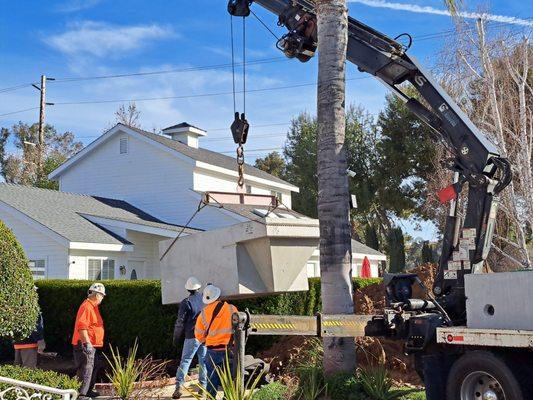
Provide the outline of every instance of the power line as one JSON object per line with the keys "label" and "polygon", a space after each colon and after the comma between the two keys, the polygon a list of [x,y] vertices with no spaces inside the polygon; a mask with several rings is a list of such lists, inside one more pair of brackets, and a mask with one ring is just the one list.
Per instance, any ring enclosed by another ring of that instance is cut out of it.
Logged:
{"label": "power line", "polygon": [[[97,100],[69,101],[58,101],[54,102],[54,105],[72,105],[95,104],[115,103],[136,102],[162,100],[187,99],[188,98],[213,97],[219,96],[232,95],[233,91],[222,92],[206,93],[186,95],[175,96],[153,97],[141,98],[119,99]],[[317,82],[310,82],[312,83],[307,83],[274,87],[255,89],[247,89],[247,93],[263,92],[312,86],[316,86]],[[346,79],[346,81],[352,81],[357,80],[368,79],[371,77],[369,76]],[[236,91],[236,93],[241,93],[244,91]]]}
{"label": "power line", "polygon": [[[146,76],[177,73],[198,71],[220,69],[231,67],[231,63],[226,63],[224,64],[216,64],[173,69],[152,71],[131,73],[127,73],[107,75],[100,75],[80,77],[71,77],[57,78],[54,83],[64,83],[82,81],[105,79],[123,78],[127,77]],[[245,62],[248,65],[257,65],[287,61],[291,61],[285,57],[271,57],[273,58],[258,59]],[[34,83],[29,83],[17,85],[0,89],[0,94],[25,88],[38,83],[32,82]],[[234,65],[241,66],[245,64],[242,62],[238,62]]]}
{"label": "power line", "polygon": [[[262,124],[254,125],[256,124],[251,125],[252,129],[264,127],[270,127],[277,126],[290,125],[290,122],[284,122],[282,123]],[[273,133],[271,134],[265,134],[251,136],[254,138],[261,137],[274,137],[278,136],[280,137],[286,135],[286,133]],[[202,142],[207,141],[213,141],[226,140],[227,136],[218,136],[214,137],[202,138]],[[219,131],[229,131],[228,126],[223,128],[218,128],[208,129],[210,128],[204,129],[208,132]],[[76,136],[77,139],[90,139],[99,137],[102,135],[92,135],[88,136]]]}
{"label": "power line", "polygon": [[[247,153],[254,152],[259,152],[278,151],[284,149],[280,147],[274,147],[276,148],[271,148],[253,149],[247,149],[246,151]],[[222,154],[231,154],[235,153],[235,150],[231,151],[219,152]]]}
{"label": "power line", "polygon": [[[228,68],[232,66],[231,62],[223,64],[218,64],[180,68],[164,70],[143,72],[108,75],[103,75],[80,77],[75,77],[57,78],[55,82],[70,82],[91,80],[121,78],[127,77],[146,76],[163,74],[167,74],[198,71],[216,69]],[[275,57],[271,58],[252,60],[245,63],[248,65],[254,65],[272,63],[284,61],[288,61],[289,59],[285,57]],[[237,65],[243,66],[245,62],[238,62],[234,64]]]}
{"label": "power line", "polygon": [[32,86],[34,84],[38,84],[36,83],[28,83],[26,84],[22,84],[5,88],[1,89],[0,88],[0,93],[4,93],[17,90],[28,87]]}
{"label": "power line", "polygon": [[28,111],[39,109],[39,107],[31,107],[33,108],[29,108],[16,111],[6,113],[2,114],[0,114],[0,117],[16,114],[21,113]]}

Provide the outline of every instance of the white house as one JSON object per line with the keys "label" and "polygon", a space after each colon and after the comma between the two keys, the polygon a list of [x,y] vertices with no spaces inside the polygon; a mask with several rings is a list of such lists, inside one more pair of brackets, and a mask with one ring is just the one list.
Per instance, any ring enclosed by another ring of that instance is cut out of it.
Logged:
{"label": "white house", "polygon": [[36,278],[113,279],[157,278],[159,274],[159,241],[175,237],[181,230],[185,234],[195,233],[195,229],[185,229],[176,225],[165,223],[124,201],[9,184],[0,184],[0,218],[14,233],[26,252],[33,273]]}
{"label": "white house", "polygon": [[[200,230],[209,230],[263,217],[265,211],[252,205],[232,204],[205,207],[197,213],[187,228],[182,228],[197,211],[204,191],[235,192],[237,176],[235,159],[200,147],[199,142],[206,132],[186,122],[164,129],[160,135],[118,124],[97,139],[50,174],[49,178],[59,182],[60,192],[5,184],[0,184],[0,218],[12,229],[27,253],[36,277],[81,279],[134,278],[159,278],[158,246],[160,241],[182,234],[187,235]],[[276,196],[282,205],[270,215],[287,218],[298,216],[291,208],[291,193],[300,191],[298,187],[247,164],[245,168],[246,193]],[[362,251],[354,249],[354,262],[356,268],[361,255],[368,255],[372,264],[385,259],[384,255],[367,248]],[[308,265],[309,275],[316,275],[318,252]]]}

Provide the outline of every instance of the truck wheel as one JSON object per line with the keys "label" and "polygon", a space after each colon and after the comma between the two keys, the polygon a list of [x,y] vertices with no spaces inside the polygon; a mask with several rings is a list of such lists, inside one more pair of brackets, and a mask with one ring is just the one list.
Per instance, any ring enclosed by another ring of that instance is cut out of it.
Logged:
{"label": "truck wheel", "polygon": [[446,394],[446,400],[524,400],[524,398],[519,383],[506,363],[492,353],[485,351],[472,351],[466,353],[453,364],[448,375]]}

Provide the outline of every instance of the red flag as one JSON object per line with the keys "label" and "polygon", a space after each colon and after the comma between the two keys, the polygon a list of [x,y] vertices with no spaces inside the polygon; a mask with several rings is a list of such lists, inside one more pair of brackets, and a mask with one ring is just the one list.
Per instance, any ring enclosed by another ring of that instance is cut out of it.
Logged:
{"label": "red flag", "polygon": [[363,260],[361,271],[361,277],[364,278],[371,278],[371,268],[369,259],[365,256]]}

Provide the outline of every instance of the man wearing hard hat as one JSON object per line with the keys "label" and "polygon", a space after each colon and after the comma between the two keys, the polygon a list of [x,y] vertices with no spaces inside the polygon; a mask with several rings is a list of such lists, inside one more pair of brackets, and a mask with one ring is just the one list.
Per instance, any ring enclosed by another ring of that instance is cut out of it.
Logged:
{"label": "man wearing hard hat", "polygon": [[185,337],[183,346],[180,364],[177,370],[176,377],[176,388],[171,398],[178,399],[182,396],[181,387],[184,383],[190,366],[195,354],[197,355],[199,368],[199,383],[205,389],[207,379],[206,376],[205,359],[206,349],[204,345],[196,339],[194,333],[197,317],[205,306],[202,300],[202,295],[199,291],[202,285],[196,277],[190,277],[185,284],[185,288],[189,292],[189,296],[180,303],[178,315],[174,328],[173,343],[177,346],[183,333]]}
{"label": "man wearing hard hat", "polygon": [[77,313],[72,341],[74,360],[77,370],[77,375],[82,384],[79,390],[81,400],[100,396],[93,389],[98,371],[101,363],[99,351],[103,347],[104,339],[104,324],[98,308],[106,294],[104,285],[101,283],[93,283],[88,290],[88,297],[80,306]]}
{"label": "man wearing hard hat", "polygon": [[195,328],[195,337],[207,347],[206,359],[207,379],[208,377],[207,391],[211,396],[215,397],[220,383],[220,378],[215,367],[223,367],[226,357],[226,351],[231,340],[233,331],[232,324],[232,315],[237,312],[237,308],[229,303],[220,301],[221,290],[217,287],[209,284],[204,288],[202,300],[206,305],[198,317]]}

